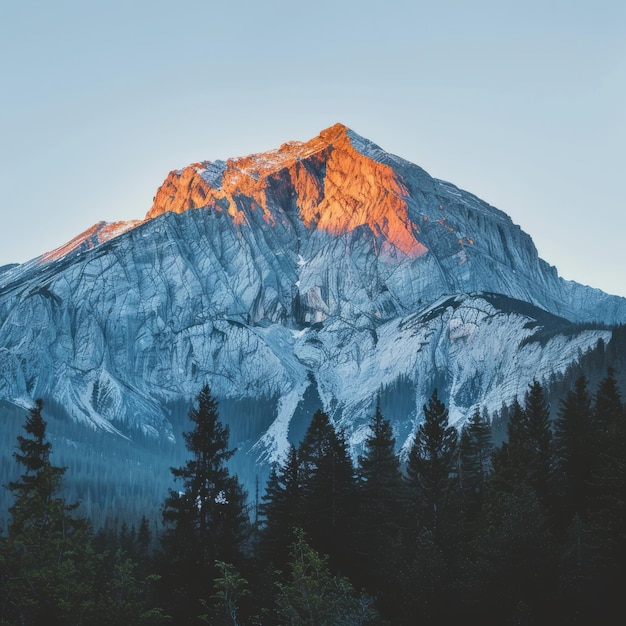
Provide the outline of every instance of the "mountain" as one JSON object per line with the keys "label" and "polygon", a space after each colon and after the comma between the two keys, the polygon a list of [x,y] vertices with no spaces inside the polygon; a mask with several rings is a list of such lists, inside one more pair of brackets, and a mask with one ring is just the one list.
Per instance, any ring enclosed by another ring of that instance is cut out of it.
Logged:
{"label": "mountain", "polygon": [[544,378],[560,372],[599,342],[611,339],[610,325],[626,322],[626,300],[558,277],[556,269],[540,259],[532,240],[501,211],[449,183],[430,177],[423,169],[385,151],[339,123],[308,142],[290,142],[273,151],[222,161],[197,163],[168,174],[144,220],[111,224],[99,223],[64,246],[24,264],[0,269],[0,399],[23,407],[39,396],[68,421],[131,439],[138,436],[173,442],[181,431],[180,415],[206,381],[218,397],[243,465],[279,459],[289,439],[298,440],[314,407],[323,406],[346,431],[356,451],[378,396],[403,445],[407,444],[434,385],[449,405],[451,420],[460,424],[478,405],[492,412],[525,390],[533,377]]}

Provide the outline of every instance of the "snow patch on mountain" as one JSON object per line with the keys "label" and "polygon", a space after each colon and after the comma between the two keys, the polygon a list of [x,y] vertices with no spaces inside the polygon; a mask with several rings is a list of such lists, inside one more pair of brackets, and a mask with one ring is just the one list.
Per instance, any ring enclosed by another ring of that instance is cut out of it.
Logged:
{"label": "snow patch on mountain", "polygon": [[250,426],[252,454],[269,463],[283,457],[293,435],[292,421],[311,391],[340,427],[345,429],[354,450],[359,449],[378,394],[398,394],[398,411],[391,416],[400,445],[407,446],[434,386],[449,405],[451,421],[459,425],[478,406],[492,412],[524,391],[530,381],[562,370],[611,332],[602,325],[626,322],[626,300],[560,278],[555,269],[540,259],[530,237],[499,210],[451,184],[431,178],[423,169],[385,151],[339,124],[306,143],[291,142],[272,152],[227,161],[203,162],[172,172],[157,194],[154,205],[145,220],[114,225],[99,224],[55,252],[0,272],[0,397],[16,402],[43,396],[62,404],[70,418],[92,427],[123,435],[136,430],[151,436],[174,437],[168,405],[193,398],[205,382],[222,400],[277,398],[272,415]]}

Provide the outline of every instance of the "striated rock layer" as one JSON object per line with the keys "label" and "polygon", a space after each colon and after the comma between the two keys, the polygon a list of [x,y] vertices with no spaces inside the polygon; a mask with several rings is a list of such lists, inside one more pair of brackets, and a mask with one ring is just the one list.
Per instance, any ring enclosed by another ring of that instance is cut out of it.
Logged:
{"label": "striated rock layer", "polygon": [[302,429],[302,417],[313,404],[326,408],[348,433],[357,448],[378,393],[386,399],[400,443],[407,443],[435,384],[449,404],[452,420],[461,423],[478,405],[492,411],[525,390],[531,379],[564,370],[578,355],[611,335],[602,325],[626,322],[626,300],[559,278],[555,269],[540,259],[530,237],[499,210],[379,148],[342,125],[335,125],[307,143],[290,142],[273,151],[230,160],[194,164],[169,174],[144,220],[110,225],[100,223],[59,249],[0,273],[0,398],[24,404],[36,397],[53,398],[76,420],[114,432],[136,428],[151,436],[173,436],[170,406],[193,397],[206,381],[225,403],[247,399],[264,403],[264,416],[228,415],[242,450],[267,461],[277,459]]}

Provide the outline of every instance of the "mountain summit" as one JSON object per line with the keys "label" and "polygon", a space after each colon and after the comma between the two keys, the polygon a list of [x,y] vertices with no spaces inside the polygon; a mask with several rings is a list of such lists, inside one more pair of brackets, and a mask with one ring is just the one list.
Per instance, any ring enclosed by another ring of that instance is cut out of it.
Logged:
{"label": "mountain summit", "polygon": [[460,422],[478,406],[493,410],[524,391],[531,379],[561,372],[583,352],[611,335],[604,325],[626,322],[626,300],[559,278],[556,270],[539,258],[532,240],[504,213],[451,184],[433,178],[417,166],[387,152],[338,123],[308,142],[288,142],[276,150],[225,161],[197,163],[168,174],[144,220],[111,224],[100,223],[62,247],[0,274],[0,398],[20,405],[42,396],[74,421],[131,437],[138,430],[148,437],[175,438],[177,406],[192,399],[205,381],[211,384],[242,453],[274,461],[304,429],[312,408],[323,407],[346,431],[355,450],[363,439],[364,425],[378,396],[386,407],[400,442],[408,442],[434,385],[449,405],[452,421]]}
{"label": "mountain summit", "polygon": [[[408,191],[393,168],[371,156],[379,148],[364,141],[343,125],[337,123],[306,143],[288,142],[276,150],[221,162],[195,164],[170,174],[157,193],[154,204],[146,217],[153,218],[167,211],[182,212],[191,208],[202,207],[227,212],[237,224],[246,224],[245,211],[238,206],[238,198],[246,198],[252,208],[262,211],[267,224],[274,225],[276,217],[272,209],[279,197],[290,198],[297,208],[297,216],[307,228],[321,230],[334,235],[349,233],[360,227],[366,227],[382,241],[414,259],[427,251],[417,238],[418,227],[409,220],[407,200]],[[359,151],[353,144],[358,145],[367,149]]]}

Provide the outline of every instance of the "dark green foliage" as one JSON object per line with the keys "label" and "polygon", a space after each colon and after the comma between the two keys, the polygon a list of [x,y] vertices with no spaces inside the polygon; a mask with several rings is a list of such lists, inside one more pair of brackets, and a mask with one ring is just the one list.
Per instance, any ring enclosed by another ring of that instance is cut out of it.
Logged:
{"label": "dark green foliage", "polygon": [[594,423],[590,395],[587,390],[587,379],[582,375],[576,380],[574,389],[569,392],[561,403],[558,417],[555,423],[556,478],[561,518],[570,521],[575,514],[585,518],[590,504],[590,493],[592,476],[597,464],[592,444],[594,433]]}
{"label": "dark green foliage", "polygon": [[353,466],[347,448],[347,444],[341,432],[337,433],[325,412],[317,411],[314,415],[300,446],[298,454],[301,475],[302,493],[302,516],[304,529],[309,537],[314,548],[324,553],[332,555],[333,565],[343,571],[350,569],[353,540],[353,527],[355,510],[356,490]]}
{"label": "dark green foliage", "polygon": [[358,475],[360,491],[367,503],[367,511],[372,511],[374,515],[380,516],[381,511],[388,510],[388,504],[398,498],[401,482],[401,476],[399,468],[399,461],[395,451],[395,440],[390,422],[383,417],[379,406],[377,406],[375,415],[369,425],[370,431],[365,442],[364,453],[358,457]]}
{"label": "dark green foliage", "polygon": [[535,379],[531,384],[526,394],[524,411],[526,416],[524,435],[523,454],[527,464],[527,479],[530,485],[534,488],[542,502],[547,503],[550,495],[552,475],[552,436],[550,418],[550,408],[546,400],[544,387]]}
{"label": "dark green foliage", "polygon": [[10,483],[9,488],[15,499],[9,511],[11,519],[2,552],[5,570],[2,614],[18,623],[33,624],[70,623],[71,607],[89,603],[91,587],[90,552],[86,540],[89,536],[89,526],[86,520],[72,518],[71,513],[76,507],[68,504],[59,495],[65,468],[57,467],[50,462],[51,446],[46,437],[46,424],[42,416],[43,403],[39,400],[30,412],[24,427],[27,436],[18,436],[18,450],[13,456],[24,471],[19,480]]}
{"label": "dark green foliage", "polygon": [[372,606],[371,599],[364,595],[357,595],[350,582],[341,576],[334,576],[330,573],[327,556],[321,556],[306,541],[302,531],[297,531],[290,552],[289,575],[285,582],[278,582],[275,599],[277,623],[287,626],[364,626],[368,624],[379,624],[378,616]]}
{"label": "dark green foliage", "polygon": [[490,425],[477,408],[461,431],[459,454],[459,468],[461,492],[463,501],[462,505],[468,521],[475,520],[482,508],[488,483],[492,470],[492,458],[493,448]]}
{"label": "dark green foliage", "polygon": [[[14,496],[14,504],[10,509],[11,519],[7,537],[2,538],[0,557],[0,618],[7,623],[32,624],[108,624],[113,625],[159,623],[160,610],[146,608],[147,582],[138,580],[134,573],[135,565],[128,556],[117,550],[114,557],[107,551],[98,552],[88,521],[75,515],[76,505],[68,505],[59,494],[65,470],[50,463],[52,448],[46,437],[46,424],[42,416],[42,404],[39,400],[28,416],[24,428],[28,436],[18,436],[18,452],[13,456],[25,471],[19,480],[10,483],[9,488]],[[132,544],[132,535],[126,528],[122,541]]]}
{"label": "dark green foliage", "polygon": [[[466,423],[459,438],[448,422],[447,409],[434,392],[425,409],[407,464],[408,477],[401,479],[393,432],[378,406],[355,471],[348,455],[345,439],[321,410],[314,415],[298,450],[292,447],[283,462],[273,469],[261,506],[258,542],[250,543],[242,488],[228,470],[228,430],[218,420],[217,405],[208,388],[203,389],[189,417],[194,428],[185,437],[190,459],[173,472],[180,482],[180,491],[171,491],[163,509],[164,531],[150,524],[148,516],[109,518],[96,535],[60,493],[67,469],[54,466],[39,403],[30,413],[13,460],[18,468],[9,486],[14,497],[6,536],[0,537],[0,624],[160,624],[168,612],[170,623],[255,624],[447,624],[460,622],[484,624],[608,623],[621,607],[626,578],[626,417],[620,396],[620,377],[611,370],[599,383],[592,403],[585,377],[570,378],[572,387],[563,394],[557,418],[550,424],[548,397],[556,399],[534,380],[521,406],[517,401],[505,411],[508,440],[492,453],[489,420],[477,411]],[[158,535],[162,551],[154,558],[154,535]],[[301,526],[309,540],[299,530],[291,549],[287,544]]]}
{"label": "dark green foliage", "polygon": [[515,490],[520,485],[528,485],[535,491],[545,505],[549,501],[553,484],[553,460],[552,437],[549,406],[546,400],[543,386],[535,379],[531,384],[525,396],[525,403],[523,408],[515,398],[511,408],[508,426],[508,441],[493,455],[497,478],[511,490]]}
{"label": "dark green foliage", "polygon": [[230,564],[218,560],[214,563],[218,574],[213,583],[214,593],[211,599],[214,603],[210,605],[205,600],[201,600],[201,604],[208,611],[198,616],[201,621],[214,625],[237,626],[240,610],[241,600],[251,595],[248,581]]}
{"label": "dark green foliage", "polygon": [[594,570],[599,571],[599,579],[614,592],[616,600],[626,582],[626,415],[621,400],[614,370],[609,370],[607,376],[601,383],[596,394],[594,410],[596,425],[599,435],[597,468],[591,481],[593,491],[590,495],[591,505],[590,524],[593,543],[596,547],[595,553]]}
{"label": "dark green foliage", "polygon": [[600,384],[596,394],[594,406],[595,429],[598,435],[598,440],[600,452],[610,450],[615,447],[615,438],[620,434],[619,430],[623,428],[623,413],[624,409],[622,403],[614,369],[609,368],[606,378]]}
{"label": "dark green foliage", "polygon": [[556,590],[556,572],[549,528],[549,519],[543,506],[532,488],[522,485],[512,492],[498,489],[490,490],[485,501],[479,523],[469,545],[469,557],[462,582],[470,592],[465,596],[466,610],[477,621],[489,624],[504,624],[514,617],[520,603],[527,603],[526,609],[535,620],[548,618],[552,600]]}
{"label": "dark green foliage", "polygon": [[260,515],[263,522],[259,546],[260,556],[275,567],[281,569],[286,565],[289,553],[290,539],[295,528],[302,526],[302,486],[297,451],[292,445],[283,464],[273,467],[260,508]]}
{"label": "dark green foliage", "polygon": [[390,422],[384,419],[378,404],[375,415],[371,421],[363,453],[358,459],[358,516],[355,527],[356,559],[360,564],[358,574],[355,578],[367,588],[377,592],[379,605],[390,611],[395,608],[392,596],[397,583],[398,559],[401,540],[402,506],[402,477],[399,467],[399,461],[395,451],[395,441]]}
{"label": "dark green foliage", "polygon": [[410,492],[418,517],[416,522],[437,533],[447,505],[452,486],[458,435],[456,429],[448,424],[448,410],[438,397],[436,388],[427,404],[423,407],[425,419],[418,428],[413,445],[409,453],[407,470]]}
{"label": "dark green foliage", "polygon": [[236,477],[231,476],[227,467],[227,461],[235,452],[228,447],[228,428],[219,421],[217,402],[206,385],[197,396],[197,406],[190,411],[190,419],[194,426],[192,431],[184,434],[186,445],[192,456],[183,467],[172,469],[173,476],[182,482],[180,491],[171,489],[163,507],[164,530],[161,539],[161,563],[162,588],[166,593],[166,608],[180,624],[188,621],[200,613],[199,599],[210,597],[213,580],[216,576],[215,561],[220,560],[241,566],[244,561],[243,546],[250,529],[245,503],[245,494]]}

